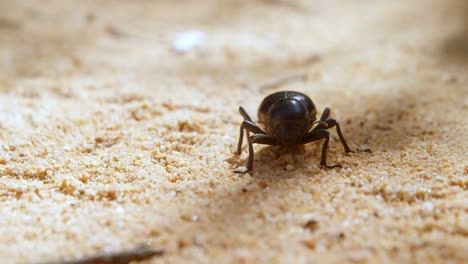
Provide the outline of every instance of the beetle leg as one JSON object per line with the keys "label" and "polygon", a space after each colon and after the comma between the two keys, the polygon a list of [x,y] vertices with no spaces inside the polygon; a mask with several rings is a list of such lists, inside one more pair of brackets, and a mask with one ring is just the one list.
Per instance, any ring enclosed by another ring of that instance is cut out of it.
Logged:
{"label": "beetle leg", "polygon": [[322,115],[319,120],[318,120],[313,123],[318,123],[316,127],[312,130],[328,129],[329,127],[327,123],[328,117],[330,116],[330,112],[331,112],[329,108],[325,108],[322,114]]}
{"label": "beetle leg", "polygon": [[252,122],[252,120],[248,114],[242,106],[239,107],[239,112],[244,118],[244,120],[247,120]]}
{"label": "beetle leg", "polygon": [[[259,144],[270,145],[280,145],[280,142],[273,136],[265,134],[255,134],[250,137],[251,144],[255,143]],[[250,158],[250,152],[249,155],[249,159],[250,167],[248,163],[248,166],[249,170],[252,170],[253,166],[253,148],[252,150],[252,154]]]}
{"label": "beetle leg", "polygon": [[337,167],[341,167],[341,165],[327,165],[326,162],[326,158],[329,140],[330,136],[329,132],[325,129],[317,129],[319,130],[314,130],[310,131],[308,135],[306,136],[301,144],[305,144],[322,139],[326,139],[322,146],[321,157],[321,161],[320,163],[321,167],[332,168]]}
{"label": "beetle leg", "polygon": [[244,134],[243,131],[244,133],[244,129],[241,125],[240,127],[240,133],[238,143],[237,154],[240,154],[241,152],[242,143]]}
{"label": "beetle leg", "polygon": [[257,134],[266,134],[263,130],[250,120],[244,120],[241,125],[240,128],[240,134],[238,144],[237,153],[240,154],[241,152],[242,143],[243,139],[243,131],[244,129],[247,130],[248,138],[250,137],[249,132],[251,132]]}
{"label": "beetle leg", "polygon": [[320,121],[324,121],[325,122],[328,118],[330,116],[330,112],[331,112],[330,108],[326,107],[328,108],[325,108],[320,119]]}
{"label": "beetle leg", "polygon": [[253,136],[248,137],[248,141],[249,155],[247,165],[247,170],[244,172],[248,172],[252,170],[253,168],[254,149],[253,148],[252,137],[255,135],[251,135]]}
{"label": "beetle leg", "polygon": [[338,122],[334,119],[329,119],[325,121],[328,125],[328,128],[331,128],[335,126],[341,142],[344,148],[346,153],[352,152],[353,153],[354,153],[347,144],[342,133]]}
{"label": "beetle leg", "polygon": [[334,119],[329,119],[330,113],[331,112],[329,108],[325,108],[320,119],[320,121],[326,122],[325,123],[329,126],[327,127],[323,124],[320,123],[312,130],[328,129],[333,127],[336,126],[336,129],[341,142],[344,148],[346,153],[350,152],[355,153],[350,148],[345,140],[338,122]]}
{"label": "beetle leg", "polygon": [[325,122],[321,120],[317,120],[313,122],[312,125],[312,127],[315,123],[316,124],[318,125],[312,130],[319,129],[328,129],[328,124]]}
{"label": "beetle leg", "polygon": [[251,171],[253,168],[253,160],[254,156],[253,143],[263,144],[268,145],[277,145],[279,144],[278,140],[274,137],[269,135],[263,134],[253,134],[253,135],[249,137],[249,156],[247,166],[247,171]]}
{"label": "beetle leg", "polygon": [[[242,106],[239,107],[239,112],[242,116],[244,118],[244,122],[245,120],[250,121],[255,127],[255,125],[252,121],[250,117]],[[239,154],[241,153],[241,149],[243,138],[243,130],[244,128],[242,124],[241,125],[240,130],[240,134],[238,144],[237,153]],[[250,137],[249,132],[247,132],[247,136]],[[246,127],[245,129],[247,129]]]}
{"label": "beetle leg", "polygon": [[255,134],[262,134],[266,135],[266,132],[264,131],[253,122],[252,121],[244,120],[240,126],[247,130]]}
{"label": "beetle leg", "polygon": [[262,134],[258,133],[260,134],[254,134],[248,138],[249,151],[249,155],[247,165],[247,170],[245,171],[235,171],[233,172],[240,173],[245,173],[251,171],[253,168],[254,154],[253,143],[263,144],[268,145],[278,145],[281,143],[274,137],[266,134]]}

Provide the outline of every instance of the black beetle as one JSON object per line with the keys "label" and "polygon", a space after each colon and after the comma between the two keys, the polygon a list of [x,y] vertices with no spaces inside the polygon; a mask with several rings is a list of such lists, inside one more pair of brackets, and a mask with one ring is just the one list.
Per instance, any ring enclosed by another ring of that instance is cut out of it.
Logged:
{"label": "black beetle", "polygon": [[[325,108],[320,119],[316,120],[317,111],[315,106],[310,98],[303,93],[291,91],[281,91],[268,95],[261,103],[258,110],[258,122],[264,125],[265,131],[255,124],[241,105],[238,110],[244,119],[240,127],[240,134],[238,144],[237,153],[240,155],[241,151],[244,129],[247,131],[249,155],[246,172],[253,170],[253,143],[271,145],[281,145],[286,146],[304,144],[321,139],[325,139],[322,150],[320,166],[327,168],[342,167],[339,165],[327,165],[326,160],[327,149],[330,137],[328,129],[336,126],[339,137],[346,153],[353,152],[347,144],[343,136],[338,122],[334,119],[329,118],[330,112],[330,108]],[[318,124],[313,129],[314,124]],[[249,135],[251,131],[253,135]]]}

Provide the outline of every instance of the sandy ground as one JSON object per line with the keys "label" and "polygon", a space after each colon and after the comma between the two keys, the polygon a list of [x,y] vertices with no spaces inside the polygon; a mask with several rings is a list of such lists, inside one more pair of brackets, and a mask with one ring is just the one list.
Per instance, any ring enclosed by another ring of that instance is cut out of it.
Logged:
{"label": "sandy ground", "polygon": [[[217,1],[40,1],[2,0],[0,6],[0,258],[3,263],[41,263],[79,260],[86,256],[113,254],[144,245],[161,253],[147,262],[184,263],[385,263],[468,263],[468,2],[460,0],[356,1],[221,0]],[[240,157],[234,154],[242,118],[236,110],[242,104],[253,117],[259,104],[267,94],[283,89],[296,90],[310,95],[321,112],[329,105],[352,149],[371,149],[372,153],[345,154],[333,130],[328,162],[343,164],[343,169],[322,170],[319,166],[321,142],[308,144],[302,153],[292,153],[279,147],[256,145],[254,171],[245,175],[233,173],[233,169],[243,165],[247,157],[246,146]],[[182,32],[200,30],[204,36],[198,46],[185,52],[175,52],[172,44]],[[290,76],[300,76],[278,86],[267,85]]]}

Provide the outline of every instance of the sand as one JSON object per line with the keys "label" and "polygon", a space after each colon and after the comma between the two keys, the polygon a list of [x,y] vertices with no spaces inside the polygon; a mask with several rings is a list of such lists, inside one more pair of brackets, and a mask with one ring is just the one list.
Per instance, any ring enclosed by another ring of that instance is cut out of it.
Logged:
{"label": "sand", "polygon": [[[468,2],[459,0],[371,1],[301,1],[276,0],[238,1],[64,1],[52,0],[37,2],[8,0],[0,2],[0,256],[2,263],[46,263],[78,260],[88,257],[117,254],[141,247],[158,252],[148,263],[468,263]],[[241,156],[235,154],[241,120],[237,109],[241,104],[255,118],[258,105],[265,96],[278,90],[293,90],[309,94],[321,113],[326,106],[332,108],[332,117],[339,121],[349,145],[354,149],[371,149],[371,153],[344,154],[335,130],[331,130],[328,162],[343,164],[342,169],[323,170],[319,167],[321,142],[309,143],[301,153],[279,147],[255,145],[254,171],[238,175],[232,171],[245,165],[248,150],[245,144]]]}

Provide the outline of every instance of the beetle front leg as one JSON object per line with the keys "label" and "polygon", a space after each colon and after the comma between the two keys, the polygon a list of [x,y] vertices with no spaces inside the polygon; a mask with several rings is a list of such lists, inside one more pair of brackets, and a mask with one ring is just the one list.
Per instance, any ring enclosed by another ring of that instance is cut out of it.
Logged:
{"label": "beetle front leg", "polygon": [[246,111],[242,106],[239,106],[239,113],[243,116],[244,120],[247,120],[252,122],[252,120]]}
{"label": "beetle front leg", "polygon": [[249,153],[247,165],[247,171],[244,172],[246,172],[251,171],[253,168],[253,163],[254,153],[253,144],[251,138],[252,137],[248,137],[248,145]]}
{"label": "beetle front leg", "polygon": [[241,153],[242,143],[244,135],[244,131],[242,130],[244,130],[242,126],[240,126],[240,131],[238,143],[237,152],[238,156]]}
{"label": "beetle front leg", "polygon": [[338,122],[334,119],[329,119],[329,118],[331,111],[328,107],[326,108],[325,108],[320,119],[320,121],[321,121],[327,124],[329,126],[325,126],[325,124],[320,124],[320,122],[314,130],[327,129],[329,129],[335,126],[339,137],[342,144],[344,148],[346,153],[350,153],[348,152],[355,153],[350,148],[345,140]]}
{"label": "beetle front leg", "polygon": [[253,135],[249,137],[249,156],[247,166],[247,171],[251,171],[253,168],[253,162],[254,154],[253,147],[253,143],[269,145],[279,145],[279,144],[278,140],[274,137],[266,134],[253,134]]}
{"label": "beetle front leg", "polygon": [[240,130],[239,140],[238,143],[237,154],[240,154],[241,152],[243,137],[244,133],[243,132],[244,129],[247,130],[248,136],[249,139],[250,137],[250,136],[248,132],[251,132],[257,134],[266,134],[263,130],[256,125],[256,124],[249,120],[245,120],[241,123]]}
{"label": "beetle front leg", "polygon": [[325,108],[319,120],[318,121],[314,121],[318,123],[316,127],[312,130],[328,129],[329,127],[327,123],[327,121],[330,115],[331,111],[328,107],[326,108]]}
{"label": "beetle front leg", "polygon": [[351,150],[346,141],[342,133],[338,122],[334,119],[329,119],[325,121],[328,125],[328,128],[332,128],[332,127],[336,126],[336,129],[341,142],[344,148],[346,153],[350,153],[349,152],[353,153],[355,152]]}
{"label": "beetle front leg", "polygon": [[323,112],[321,116],[320,121],[326,121],[330,115],[331,111],[330,108],[326,107]]}
{"label": "beetle front leg", "polygon": [[[234,170],[235,173],[246,173],[252,170],[253,168],[253,163],[254,153],[252,140],[251,138],[256,135],[253,135],[248,137],[248,149],[249,153],[247,165],[247,170],[243,171],[239,170]],[[242,140],[240,139],[238,147],[238,151],[240,149],[241,143]],[[241,132],[243,128],[241,126]],[[240,150],[239,153],[240,155]]]}
{"label": "beetle front leg", "polygon": [[[252,170],[253,164],[253,152],[252,137],[257,135],[261,136],[265,135],[266,137],[266,133],[259,127],[253,122],[250,120],[244,120],[241,124],[240,128],[240,132],[238,144],[237,153],[238,155],[241,154],[243,137],[244,135],[244,129],[247,130],[248,144],[249,152],[249,156],[247,166],[247,171],[233,171],[239,173],[247,172],[251,170]],[[244,112],[242,107],[239,108],[239,109],[244,118],[248,119],[250,118],[245,111]],[[250,137],[249,132],[256,133]]]}
{"label": "beetle front leg", "polygon": [[247,170],[245,171],[236,171],[236,170],[233,172],[240,173],[245,173],[251,171],[253,168],[254,154],[253,143],[269,145],[278,145],[281,143],[274,137],[266,134],[262,134],[258,133],[260,134],[254,134],[248,138],[249,155],[247,165]]}
{"label": "beetle front leg", "polygon": [[342,166],[337,164],[333,165],[327,165],[326,161],[328,145],[330,139],[330,135],[328,131],[325,129],[319,129],[317,130],[313,130],[306,136],[304,140],[301,144],[305,144],[322,139],[326,139],[325,140],[322,146],[321,157],[321,161],[320,163],[321,167],[331,168],[340,167]]}
{"label": "beetle front leg", "polygon": [[[240,154],[241,152],[242,143],[244,134],[244,129],[248,129],[242,123],[240,127],[240,132],[239,139],[238,143],[237,154]],[[239,106],[239,112],[244,119],[244,121],[250,121],[255,126],[250,117],[243,107],[241,106]],[[248,132],[247,133],[248,138],[250,136]]]}

